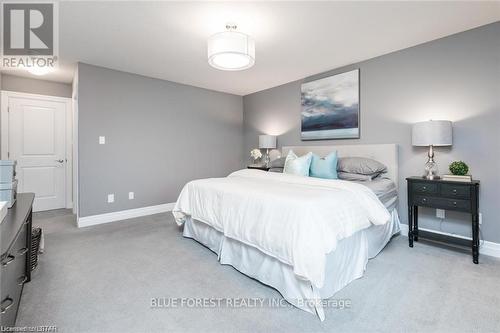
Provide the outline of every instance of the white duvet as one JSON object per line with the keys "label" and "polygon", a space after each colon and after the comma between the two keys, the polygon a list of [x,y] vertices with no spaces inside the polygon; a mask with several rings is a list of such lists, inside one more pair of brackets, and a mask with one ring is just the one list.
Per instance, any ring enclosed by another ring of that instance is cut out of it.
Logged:
{"label": "white duvet", "polygon": [[379,225],[387,223],[391,215],[372,191],[363,185],[341,180],[331,180],[246,169],[235,172],[224,178],[214,178],[191,181],[184,186],[173,210],[174,217],[180,226],[188,216],[207,224],[231,238],[257,248],[263,252],[293,267],[294,273],[301,278],[309,281],[317,288],[323,287],[326,255],[335,249],[338,241],[374,224]]}

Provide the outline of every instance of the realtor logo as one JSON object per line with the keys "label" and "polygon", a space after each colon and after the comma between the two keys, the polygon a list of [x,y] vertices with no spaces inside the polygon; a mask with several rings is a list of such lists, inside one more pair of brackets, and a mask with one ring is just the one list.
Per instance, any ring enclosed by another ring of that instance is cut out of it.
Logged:
{"label": "realtor logo", "polygon": [[8,69],[38,67],[54,67],[57,61],[58,41],[57,3],[49,2],[23,3],[19,2],[13,3],[3,2],[2,9],[2,69]]}

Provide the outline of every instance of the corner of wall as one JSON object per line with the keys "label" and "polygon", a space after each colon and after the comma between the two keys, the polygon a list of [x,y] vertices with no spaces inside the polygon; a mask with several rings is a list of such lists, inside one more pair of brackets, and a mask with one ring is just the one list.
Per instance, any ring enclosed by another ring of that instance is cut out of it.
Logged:
{"label": "corner of wall", "polygon": [[79,216],[80,199],[79,192],[79,163],[78,156],[79,146],[78,135],[79,131],[78,124],[78,109],[79,69],[79,62],[75,69],[72,85],[72,103],[73,129],[73,183],[73,212],[77,217],[77,221]]}
{"label": "corner of wall", "polygon": [[[2,74],[0,71],[0,93],[2,90]],[[1,155],[1,137],[0,139],[0,157]],[[1,93],[0,95],[0,106],[1,104]],[[1,120],[0,122],[0,127],[1,125]]]}

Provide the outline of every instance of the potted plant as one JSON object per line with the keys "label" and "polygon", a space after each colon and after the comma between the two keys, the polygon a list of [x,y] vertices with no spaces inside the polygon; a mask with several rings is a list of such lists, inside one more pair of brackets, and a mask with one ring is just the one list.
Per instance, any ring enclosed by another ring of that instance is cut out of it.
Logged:
{"label": "potted plant", "polygon": [[464,176],[468,174],[469,168],[467,164],[465,162],[461,161],[455,161],[450,164],[449,169],[452,174],[458,176]]}
{"label": "potted plant", "polygon": [[469,170],[468,166],[465,162],[461,161],[453,161],[449,166],[449,170],[452,174],[442,176],[443,180],[454,181],[464,181],[469,182],[472,180],[472,176],[468,174]]}

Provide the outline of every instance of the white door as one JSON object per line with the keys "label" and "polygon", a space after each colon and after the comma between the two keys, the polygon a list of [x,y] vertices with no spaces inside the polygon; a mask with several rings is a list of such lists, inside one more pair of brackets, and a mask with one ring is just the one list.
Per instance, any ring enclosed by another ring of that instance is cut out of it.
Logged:
{"label": "white door", "polygon": [[10,96],[8,100],[8,147],[9,159],[18,161],[16,169],[18,182],[18,192],[35,192],[34,211],[38,211],[65,208],[66,202],[66,103],[32,97],[27,98]]}

